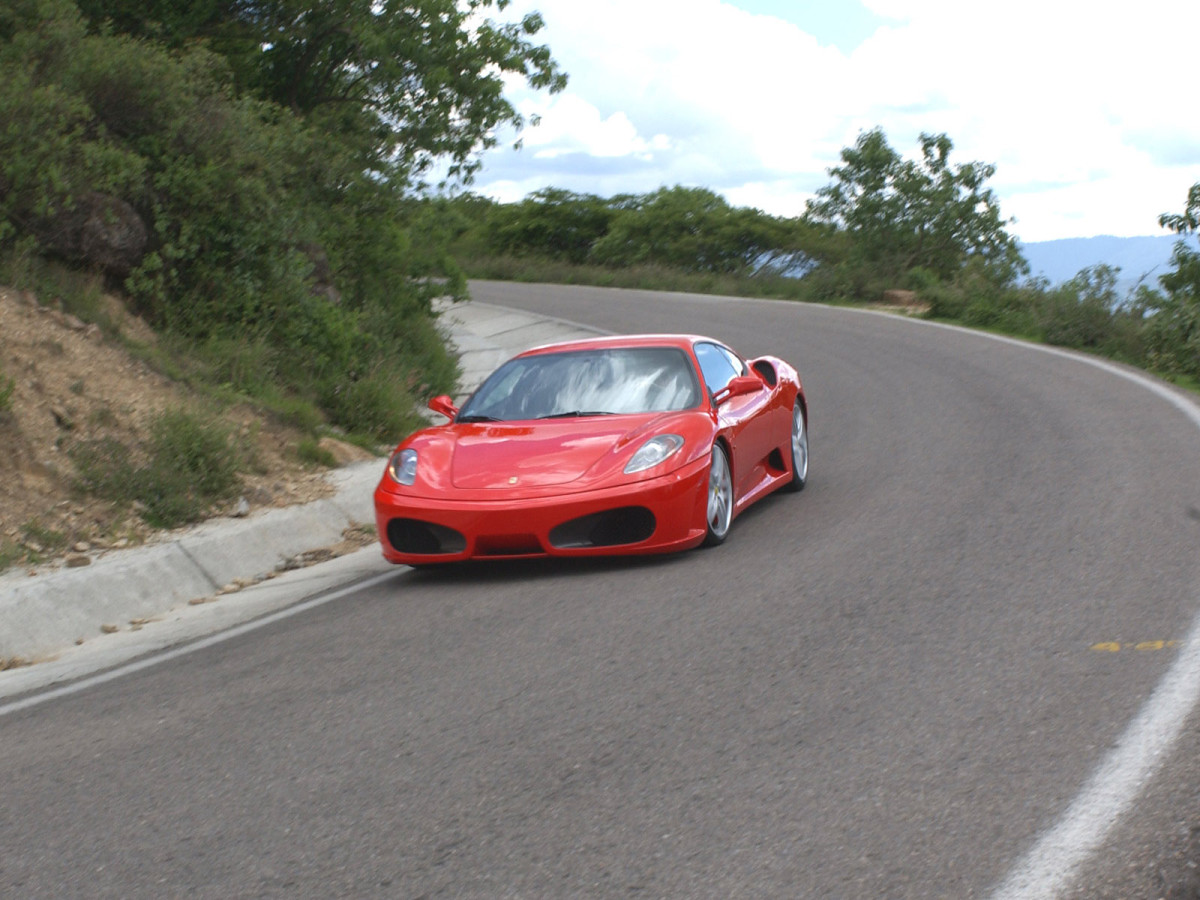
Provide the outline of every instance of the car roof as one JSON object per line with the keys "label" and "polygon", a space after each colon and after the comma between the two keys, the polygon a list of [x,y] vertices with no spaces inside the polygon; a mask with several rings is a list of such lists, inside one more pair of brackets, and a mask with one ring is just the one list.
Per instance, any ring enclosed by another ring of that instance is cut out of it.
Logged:
{"label": "car roof", "polygon": [[724,343],[704,336],[685,334],[626,334],[622,335],[600,336],[548,344],[535,347],[518,354],[519,357],[556,352],[619,348],[650,347],[672,347],[688,350],[697,342]]}

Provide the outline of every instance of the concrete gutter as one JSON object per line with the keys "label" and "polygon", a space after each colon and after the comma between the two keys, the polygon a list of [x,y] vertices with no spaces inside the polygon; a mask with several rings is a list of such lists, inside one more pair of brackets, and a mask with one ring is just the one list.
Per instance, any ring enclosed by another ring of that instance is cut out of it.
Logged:
{"label": "concrete gutter", "polygon": [[[348,466],[329,475],[336,489],[333,498],[233,519],[216,519],[178,533],[173,539],[138,548],[103,553],[81,568],[57,568],[31,576],[23,571],[0,576],[0,659],[35,661],[37,666],[0,671],[0,697],[36,686],[25,673],[50,667],[48,660],[65,658],[82,644],[108,641],[131,629],[155,628],[154,620],[196,618],[205,609],[222,605],[223,614],[207,616],[213,631],[233,624],[229,606],[243,606],[245,619],[261,614],[264,607],[249,596],[276,584],[277,606],[300,599],[305,595],[280,590],[275,576],[290,560],[342,542],[345,529],[374,522],[372,493],[382,471],[382,459]],[[460,402],[500,363],[530,346],[597,333],[567,322],[480,303],[441,306],[440,321],[461,358]],[[389,568],[375,546],[354,553],[355,563],[323,564],[346,580]],[[42,673],[32,681],[44,683],[78,674],[73,666],[69,675]],[[145,641],[111,641],[132,646],[135,652],[145,652]],[[309,572],[309,582],[328,581]],[[222,604],[201,603],[220,595]],[[188,627],[189,635],[198,632],[194,620]]]}
{"label": "concrete gutter", "polygon": [[288,560],[309,551],[339,543],[348,527],[373,521],[371,494],[381,472],[381,463],[372,461],[339,470],[330,476],[338,487],[335,497],[289,508],[275,509],[240,519],[216,519],[187,530],[174,540],[98,556],[86,567],[55,569],[32,577],[21,571],[0,577],[0,658],[35,660],[62,648],[104,633],[103,628],[121,628],[133,620],[152,618],[177,605],[214,596],[230,588],[259,581],[279,569]]}

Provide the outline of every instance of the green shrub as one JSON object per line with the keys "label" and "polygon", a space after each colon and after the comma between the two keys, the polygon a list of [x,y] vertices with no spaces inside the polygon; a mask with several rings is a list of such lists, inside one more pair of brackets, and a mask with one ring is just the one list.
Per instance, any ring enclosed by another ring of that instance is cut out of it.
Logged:
{"label": "green shrub", "polygon": [[84,321],[98,324],[107,335],[117,334],[117,327],[103,307],[103,280],[94,273],[77,270],[61,262],[38,255],[35,241],[14,241],[6,248],[0,248],[0,282],[18,289],[32,291],[44,304],[59,304],[65,312],[71,313]]}
{"label": "green shrub", "polygon": [[0,417],[6,414],[12,409],[12,399],[15,389],[15,381],[11,378],[4,376],[3,372],[0,372]]}
{"label": "green shrub", "polygon": [[180,410],[173,410],[162,414],[152,422],[143,462],[137,463],[130,448],[111,438],[82,442],[71,449],[70,455],[77,469],[77,487],[86,492],[122,504],[141,504],[140,516],[154,527],[174,527],[196,521],[204,517],[216,502],[231,497],[239,486],[243,456],[235,445],[229,429],[219,421]]}
{"label": "green shrub", "polygon": [[27,543],[33,543],[41,547],[43,551],[53,552],[61,549],[67,545],[67,537],[62,532],[42,526],[37,520],[32,520],[21,527],[22,539]]}
{"label": "green shrub", "polygon": [[958,286],[936,281],[918,288],[918,297],[929,306],[929,316],[936,319],[943,319],[955,321],[962,319],[968,304],[967,294]]}
{"label": "green shrub", "polygon": [[422,426],[423,420],[418,416],[408,372],[383,366],[356,379],[344,378],[332,380],[325,385],[326,393],[321,403],[330,413],[333,422],[348,431],[367,435],[379,442],[393,442]]}
{"label": "green shrub", "polygon": [[1181,240],[1176,243],[1172,258],[1174,270],[1158,278],[1162,291],[1141,287],[1133,305],[1142,316],[1141,335],[1150,365],[1159,371],[1176,379],[1200,379],[1200,252],[1186,238],[1196,233],[1200,210],[1200,182],[1189,191],[1187,211],[1183,216],[1164,216],[1159,221],[1180,235]]}
{"label": "green shrub", "polygon": [[1043,339],[1050,344],[1081,349],[1099,349],[1112,335],[1114,315],[1121,302],[1115,288],[1119,269],[1102,265],[1083,269],[1074,278],[1052,290],[1043,290],[1037,298],[1037,317]]}
{"label": "green shrub", "polygon": [[27,557],[24,549],[14,542],[7,540],[0,540],[0,572],[4,571]]}
{"label": "green shrub", "polygon": [[162,413],[152,424],[150,442],[151,465],[181,475],[201,496],[216,498],[227,496],[235,490],[238,484],[238,470],[241,457],[226,426],[215,419],[202,418],[182,410],[173,410]]}
{"label": "green shrub", "polygon": [[297,443],[296,454],[301,461],[318,465],[328,468],[336,468],[338,464],[336,459],[330,451],[321,447],[315,438],[306,438]]}
{"label": "green shrub", "polygon": [[[445,246],[463,225],[439,224],[426,205],[414,202],[413,160],[371,148],[388,130],[364,132],[361,111],[339,101],[321,115],[307,119],[296,107],[253,98],[250,71],[219,55],[220,40],[163,41],[150,11],[128,7],[138,27],[128,35],[93,2],[91,29],[73,0],[17,0],[0,6],[0,279],[62,300],[67,309],[110,330],[98,303],[104,283],[97,275],[74,273],[60,261],[63,213],[92,191],[119,198],[135,209],[147,228],[150,250],[120,284],[132,307],[157,329],[162,347],[134,350],[163,373],[213,394],[249,397],[286,420],[312,431],[328,420],[370,435],[391,434],[412,416],[402,405],[453,389],[458,368],[431,319],[431,298],[465,294],[464,279]],[[262,47],[232,19],[250,66]],[[423,127],[412,134],[432,141]],[[219,20],[230,11],[208,11]]]}

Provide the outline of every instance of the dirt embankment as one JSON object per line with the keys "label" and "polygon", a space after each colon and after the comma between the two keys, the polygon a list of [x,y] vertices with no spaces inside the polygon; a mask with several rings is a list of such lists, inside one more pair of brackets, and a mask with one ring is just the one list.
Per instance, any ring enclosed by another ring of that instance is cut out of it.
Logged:
{"label": "dirt embankment", "polygon": [[[144,322],[128,314],[117,299],[106,297],[106,318],[116,323],[121,339],[106,337],[102,330],[62,311],[61,303],[0,286],[0,566],[30,566],[41,563],[82,562],[95,551],[143,543],[157,536],[132,509],[82,495],[74,486],[75,472],[68,450],[77,443],[108,437],[132,447],[142,443],[154,418],[165,410],[208,408],[202,398],[155,371],[127,351],[126,341],[152,345],[156,337]],[[251,450],[254,471],[244,474],[241,495],[214,515],[244,513],[256,508],[292,505],[329,494],[323,469],[301,461],[294,450],[303,435],[244,405],[220,412]],[[344,463],[370,454],[328,439],[322,443]]]}

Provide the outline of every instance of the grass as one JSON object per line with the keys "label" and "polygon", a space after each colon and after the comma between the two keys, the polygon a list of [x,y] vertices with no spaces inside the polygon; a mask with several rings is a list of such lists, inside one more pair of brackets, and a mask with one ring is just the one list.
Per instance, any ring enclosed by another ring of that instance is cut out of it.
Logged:
{"label": "grass", "polygon": [[21,563],[37,564],[49,558],[66,547],[69,538],[61,532],[43,526],[36,520],[31,520],[20,527],[18,540],[0,542],[0,572],[12,566]]}
{"label": "grass", "polygon": [[[415,427],[417,402],[412,392],[424,388],[410,370],[410,359],[437,359],[429,344],[437,336],[432,323],[412,321],[404,331],[413,344],[391,358],[378,359],[373,371],[350,378],[339,378],[340,372],[317,380],[304,359],[299,360],[253,335],[213,338],[199,343],[184,335],[160,332],[152,344],[141,343],[124,336],[105,308],[103,279],[38,256],[35,247],[18,241],[0,255],[0,282],[34,293],[43,304],[56,306],[86,322],[97,324],[107,337],[119,341],[130,355],[166,377],[182,384],[218,408],[248,402],[277,421],[315,436],[326,426],[328,418],[341,419],[342,428],[376,444],[393,440]],[[457,375],[450,357],[433,379],[442,387]],[[10,401],[12,388],[0,372],[0,415]],[[63,351],[61,344],[44,348],[59,356]]]}
{"label": "grass", "polygon": [[1171,375],[1163,377],[1178,387],[1193,393],[1200,394],[1200,379],[1187,375]]}
{"label": "grass", "polygon": [[307,438],[300,441],[296,448],[296,454],[301,461],[329,468],[337,468],[337,460],[330,451],[319,446],[319,442],[313,438]]}
{"label": "grass", "polygon": [[217,502],[231,498],[240,487],[240,474],[252,461],[236,443],[229,428],[217,418],[174,409],[161,414],[152,422],[144,460],[137,461],[131,449],[112,438],[81,442],[68,451],[78,470],[76,487],[83,492],[133,508],[152,527],[170,528],[198,521],[206,516]]}
{"label": "grass", "polygon": [[9,541],[0,541],[0,573],[4,571],[27,558],[27,551],[16,543]]}
{"label": "grass", "polygon": [[17,539],[0,541],[0,573],[18,564],[38,564],[52,557],[62,551],[68,543],[68,537],[64,533],[43,526],[36,520],[31,520],[20,527]]}
{"label": "grass", "polygon": [[84,321],[98,325],[107,336],[115,335],[119,329],[106,311],[103,300],[104,288],[103,278],[99,274],[73,269],[61,263],[38,255],[36,242],[16,241],[14,246],[0,257],[0,281],[20,290],[29,290],[42,299],[42,303],[60,306],[62,310]]}
{"label": "grass", "polygon": [[0,371],[0,416],[4,415],[11,411],[12,405],[12,400],[15,389],[15,380],[7,377]]}

